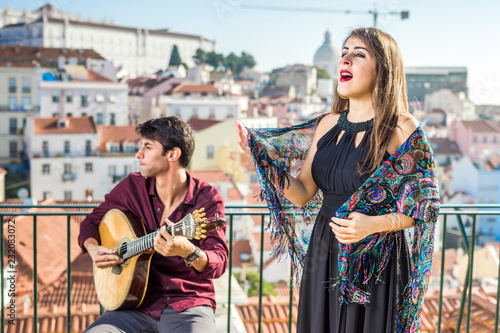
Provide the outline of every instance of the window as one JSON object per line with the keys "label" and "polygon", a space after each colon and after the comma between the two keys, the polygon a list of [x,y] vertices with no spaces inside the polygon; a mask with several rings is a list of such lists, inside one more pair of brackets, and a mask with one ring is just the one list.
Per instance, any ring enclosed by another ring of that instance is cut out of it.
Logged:
{"label": "window", "polygon": [[67,117],[71,117],[74,115],[71,113],[67,113],[66,115]]}
{"label": "window", "polygon": [[103,122],[103,117],[102,113],[97,113],[97,124],[101,125]]}
{"label": "window", "polygon": [[495,135],[493,138],[493,143],[497,143],[497,138]]}
{"label": "window", "polygon": [[42,153],[44,157],[47,157],[49,154],[49,148],[48,141],[43,141],[42,146]]}
{"label": "window", "polygon": [[208,145],[210,146],[207,146],[207,159],[213,159],[214,157],[214,147],[212,145]]}
{"label": "window", "polygon": [[118,99],[117,100],[117,95],[115,94],[110,94],[108,98],[109,103],[113,103],[111,104],[117,103]]}
{"label": "window", "polygon": [[198,112],[197,108],[193,108],[192,111],[192,116],[193,118],[197,118],[198,116]]}
{"label": "window", "polygon": [[115,125],[115,113],[110,113],[110,125]]}
{"label": "window", "polygon": [[70,191],[64,191],[64,200],[69,201],[73,200],[72,199],[72,192]]}
{"label": "window", "polygon": [[71,174],[72,174],[72,165],[69,163],[65,163],[64,166],[64,174],[68,175]]}
{"label": "window", "polygon": [[16,91],[16,79],[12,77],[10,77],[9,80],[9,93],[15,93]]}
{"label": "window", "polygon": [[70,142],[69,140],[65,140],[64,143],[64,148],[63,153],[66,154],[70,154]]}
{"label": "window", "polygon": [[109,146],[109,152],[111,153],[115,153],[119,152],[119,144],[115,143],[110,143]]}
{"label": "window", "polygon": [[228,108],[227,111],[227,118],[233,118],[234,116],[232,108]]}
{"label": "window", "polygon": [[50,198],[51,196],[51,192],[49,191],[45,191],[47,192],[43,192],[43,199],[44,201]]}
{"label": "window", "polygon": [[483,139],[483,143],[487,143],[487,136],[484,136]]}
{"label": "window", "polygon": [[31,97],[23,97],[22,100],[22,105],[24,110],[28,110],[31,109]]}
{"label": "window", "polygon": [[68,103],[72,103],[73,101],[73,92],[67,92],[66,95],[66,102]]}
{"label": "window", "polygon": [[22,93],[30,93],[31,91],[31,82],[30,78],[22,78]]}
{"label": "window", "polygon": [[131,171],[131,166],[129,165],[124,165],[124,176],[127,176]]}
{"label": "window", "polygon": [[476,143],[477,141],[477,136],[474,136],[473,138],[473,142]]}
{"label": "window", "polygon": [[12,135],[16,135],[17,133],[17,118],[10,118],[9,121],[9,134]]}
{"label": "window", "polygon": [[86,93],[82,93],[81,96],[81,106],[84,107],[88,107],[88,94]]}
{"label": "window", "polygon": [[215,120],[215,109],[211,108],[210,110],[209,108],[209,120]]}
{"label": "window", "polygon": [[16,108],[17,104],[17,100],[15,96],[10,96],[8,100],[9,100],[9,110],[14,110]]}
{"label": "window", "polygon": [[258,183],[258,178],[257,174],[251,174],[250,177],[250,183],[254,184]]}
{"label": "window", "polygon": [[86,189],[85,192],[85,196],[88,201],[92,201],[93,199],[93,190],[91,189]]}
{"label": "window", "polygon": [[92,154],[92,149],[91,142],[90,140],[86,140],[85,147],[85,155],[87,156],[91,156]]}
{"label": "window", "polygon": [[92,173],[93,171],[93,164],[91,163],[85,163],[85,172],[88,173]]}
{"label": "window", "polygon": [[43,164],[42,167],[42,174],[50,174],[50,164]]}
{"label": "window", "polygon": [[53,92],[52,97],[52,102],[55,103],[59,103],[60,100],[59,96],[59,92]]}
{"label": "window", "polygon": [[10,150],[9,148],[10,152],[9,156],[12,158],[16,158],[18,154],[17,141],[10,141],[10,146],[9,144]]}
{"label": "window", "polygon": [[180,109],[176,108],[178,109],[175,109],[174,114],[175,116],[179,116],[179,118],[181,114]]}
{"label": "window", "polygon": [[108,168],[108,175],[111,176],[115,176],[116,174],[116,166],[114,165],[110,165]]}

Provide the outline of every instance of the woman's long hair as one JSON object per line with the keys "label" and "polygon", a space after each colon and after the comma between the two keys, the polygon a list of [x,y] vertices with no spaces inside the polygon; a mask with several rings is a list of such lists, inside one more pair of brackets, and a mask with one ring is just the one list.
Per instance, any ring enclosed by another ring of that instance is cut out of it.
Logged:
{"label": "woman's long hair", "polygon": [[[362,173],[371,173],[384,161],[384,157],[398,123],[398,120],[401,115],[409,115],[407,95],[407,88],[402,57],[397,44],[391,36],[375,28],[359,28],[352,31],[350,35],[345,39],[344,44],[352,36],[360,38],[366,45],[374,55],[377,63],[376,69],[377,73],[376,78],[372,87],[373,102],[375,114],[373,128],[369,142],[368,150],[365,159],[358,164],[358,170]],[[332,108],[332,113],[340,113],[349,108],[349,100],[340,98],[336,89],[335,91]]]}

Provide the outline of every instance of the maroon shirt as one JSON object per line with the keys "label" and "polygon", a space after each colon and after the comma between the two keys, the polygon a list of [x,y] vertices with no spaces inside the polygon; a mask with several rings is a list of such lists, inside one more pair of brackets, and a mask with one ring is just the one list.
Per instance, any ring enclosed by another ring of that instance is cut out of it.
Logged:
{"label": "maroon shirt", "polygon": [[[187,267],[183,259],[177,256],[167,257],[155,253],[152,258],[148,285],[145,297],[139,309],[154,319],[158,319],[165,307],[170,306],[179,311],[202,305],[210,306],[215,310],[216,306],[214,288],[212,279],[219,278],[227,268],[228,254],[228,249],[225,243],[225,228],[207,233],[207,239],[190,241],[201,248],[207,255],[209,262],[201,274],[191,267]],[[105,196],[105,201],[86,217],[80,227],[79,244],[83,252],[87,252],[83,245],[84,241],[90,237],[94,238],[100,243],[98,228],[101,219],[109,210],[114,208],[134,214],[145,223],[146,232],[150,233],[158,229],[162,224],[161,219],[164,207],[155,190],[155,177],[146,178],[137,173],[131,173],[128,177],[119,183],[110,193]],[[168,218],[171,222],[176,222],[196,209],[205,207],[206,216],[210,221],[217,212],[223,218],[225,210],[222,198],[218,190],[207,183],[192,177],[188,173],[188,191],[183,201]]]}

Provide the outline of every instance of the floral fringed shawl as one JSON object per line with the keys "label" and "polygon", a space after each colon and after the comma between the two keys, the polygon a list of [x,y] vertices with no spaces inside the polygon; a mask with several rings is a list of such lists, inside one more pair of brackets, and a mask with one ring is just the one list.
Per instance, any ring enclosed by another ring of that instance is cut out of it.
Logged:
{"label": "floral fringed shawl", "polygon": [[[439,208],[439,192],[432,150],[420,125],[400,148],[379,167],[336,213],[338,218],[345,218],[354,211],[371,216],[382,215],[394,212],[398,212],[414,218],[415,227],[404,230],[409,249],[410,271],[409,282],[404,291],[403,300],[399,310],[398,332],[417,332],[420,324],[420,314],[431,270],[434,238],[434,230]],[[291,258],[296,283],[300,283],[303,261],[309,242],[313,226],[322,203],[321,191],[304,207],[300,208],[294,205],[284,197],[285,178],[289,175],[296,177],[311,145],[314,132],[323,115],[308,122],[288,128],[268,129],[247,129],[249,136],[249,143],[261,187],[261,199],[266,201],[270,211],[270,221],[267,228],[271,233],[271,240],[274,247],[274,255],[280,257],[287,252]],[[328,282],[330,290],[336,288],[340,291],[340,302],[366,304],[370,302],[369,281],[381,282],[381,274],[388,264],[396,233],[385,232],[371,235],[357,243],[345,245],[339,242],[339,276],[331,278]],[[349,280],[349,271],[354,275],[354,281]],[[280,184],[279,188],[275,188],[273,184]],[[365,269],[361,270],[361,264]]]}

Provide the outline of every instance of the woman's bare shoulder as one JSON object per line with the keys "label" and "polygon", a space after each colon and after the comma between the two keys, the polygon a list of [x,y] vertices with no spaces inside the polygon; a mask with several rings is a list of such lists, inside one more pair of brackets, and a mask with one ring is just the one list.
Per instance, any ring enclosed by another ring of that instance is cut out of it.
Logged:
{"label": "woman's bare shoulder", "polygon": [[419,126],[419,122],[416,118],[411,115],[402,115],[398,120],[398,125],[393,135],[390,146],[388,148],[389,153],[391,154],[395,153],[398,148],[408,139]]}
{"label": "woman's bare shoulder", "polygon": [[329,113],[329,114],[324,117],[320,122],[318,125],[316,132],[319,133],[324,134],[334,126],[337,124],[340,114]]}

